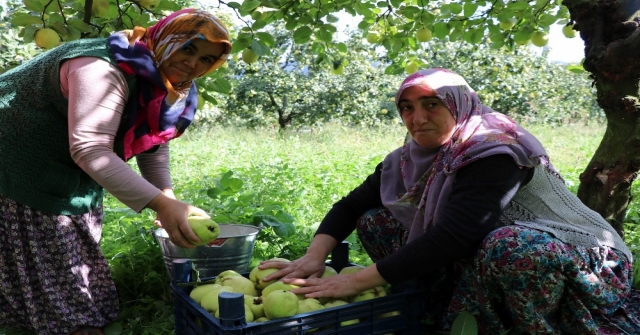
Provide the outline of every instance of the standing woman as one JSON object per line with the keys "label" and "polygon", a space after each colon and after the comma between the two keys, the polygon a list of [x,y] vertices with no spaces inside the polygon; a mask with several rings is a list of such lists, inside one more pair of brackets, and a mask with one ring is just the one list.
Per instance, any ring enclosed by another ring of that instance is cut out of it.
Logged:
{"label": "standing woman", "polygon": [[[416,278],[425,286],[427,316],[438,331],[448,329],[457,314],[465,309],[476,317],[480,334],[495,335],[508,332],[518,334],[640,334],[640,296],[632,290],[633,276],[631,252],[620,236],[599,214],[589,209],[567,188],[538,140],[514,121],[484,105],[460,75],[445,69],[426,69],[415,73],[405,79],[396,95],[396,106],[410,136],[408,142],[388,154],[365,181],[333,206],[321,223],[305,255],[291,263],[265,262],[260,268],[274,267],[282,269],[262,280],[267,281],[277,278],[304,287],[291,291],[309,298],[352,296],[363,290],[388,283],[397,284]],[[324,261],[334,247],[354,230],[374,263],[356,273],[319,278],[324,270]]]}
{"label": "standing woman", "polygon": [[[149,207],[157,213],[157,224],[166,228],[172,242],[182,247],[195,247],[190,241],[200,241],[186,222],[189,214],[208,216],[203,210],[177,200],[173,194],[169,166],[169,141],[180,136],[193,119],[197,104],[197,90],[193,80],[209,73],[223,65],[232,49],[227,30],[215,16],[202,10],[184,9],[170,15],[147,29],[140,27],[114,33],[109,38],[84,39],[66,43],[42,54],[0,76],[0,325],[28,329],[39,334],[101,334],[101,328],[117,319],[118,297],[108,264],[100,249],[103,214],[103,189],[137,212]],[[135,156],[142,176],[131,169],[127,161]]]}

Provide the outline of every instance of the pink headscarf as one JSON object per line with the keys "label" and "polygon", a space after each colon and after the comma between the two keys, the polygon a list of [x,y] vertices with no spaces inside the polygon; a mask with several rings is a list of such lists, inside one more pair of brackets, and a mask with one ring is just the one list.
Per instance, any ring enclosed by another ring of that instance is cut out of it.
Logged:
{"label": "pink headscarf", "polygon": [[411,86],[420,85],[433,91],[451,112],[456,122],[452,138],[438,149],[425,149],[412,139],[388,155],[384,160],[381,181],[381,195],[383,204],[409,231],[409,240],[416,238],[437,222],[440,214],[446,206],[457,170],[481,158],[498,154],[509,154],[520,167],[532,167],[541,164],[553,169],[545,150],[539,141],[531,134],[508,117],[482,104],[474,91],[461,76],[447,69],[435,68],[418,71],[406,78],[401,85],[396,95],[396,106],[403,91]]}

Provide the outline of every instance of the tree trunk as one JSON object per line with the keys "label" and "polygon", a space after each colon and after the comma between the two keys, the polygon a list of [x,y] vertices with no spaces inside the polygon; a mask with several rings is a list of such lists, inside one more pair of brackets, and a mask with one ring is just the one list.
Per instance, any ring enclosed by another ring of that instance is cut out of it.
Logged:
{"label": "tree trunk", "polygon": [[587,206],[599,213],[624,237],[623,223],[628,206],[632,199],[631,186],[640,168],[640,105],[639,101],[640,67],[640,0],[564,0],[562,4],[569,8],[571,19],[575,22],[574,29],[579,31],[585,43],[585,60],[583,66],[591,75],[597,90],[597,102],[604,111],[607,118],[607,128],[602,140],[588,165],[580,177],[578,196]]}

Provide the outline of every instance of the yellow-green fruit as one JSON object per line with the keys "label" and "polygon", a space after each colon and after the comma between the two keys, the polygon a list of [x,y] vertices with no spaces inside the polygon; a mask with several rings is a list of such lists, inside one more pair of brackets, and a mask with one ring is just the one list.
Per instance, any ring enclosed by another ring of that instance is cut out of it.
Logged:
{"label": "yellow-green fruit", "polygon": [[325,278],[330,276],[337,275],[338,273],[333,267],[329,266],[325,266],[325,269],[321,278]]}
{"label": "yellow-green fruit", "polygon": [[259,57],[253,50],[249,49],[245,49],[242,53],[242,59],[245,63],[250,64],[251,64],[257,61]]}
{"label": "yellow-green fruit", "polygon": [[264,290],[268,286],[277,280],[273,280],[266,282],[263,279],[263,278],[278,271],[278,268],[274,268],[260,269],[256,266],[257,267],[253,268],[249,274],[249,278],[253,283],[256,289],[260,290]]}
{"label": "yellow-green fruit", "polygon": [[565,25],[562,29],[563,35],[568,38],[573,38],[577,36],[577,31],[573,29],[573,25]]}
{"label": "yellow-green fruit", "polygon": [[60,37],[57,32],[50,28],[44,28],[37,31],[35,35],[35,42],[37,46],[46,49],[50,49],[56,46],[60,43]]}
{"label": "yellow-green fruit", "polygon": [[257,294],[256,288],[251,280],[243,276],[233,276],[225,278],[223,281],[222,279],[221,285],[226,286],[232,287],[234,290],[234,292],[242,293],[246,295],[254,296],[258,295]]}
{"label": "yellow-green fruit", "polygon": [[202,110],[204,106],[205,102],[205,100],[200,93],[199,95],[198,93],[198,99],[197,108],[198,110]]}
{"label": "yellow-green fruit", "polygon": [[413,62],[409,62],[405,67],[405,71],[407,74],[411,74],[417,72],[419,68],[419,66],[417,63]]}
{"label": "yellow-green fruit", "polygon": [[517,22],[517,19],[515,18],[512,18],[499,22],[499,26],[504,30],[508,30],[512,28]]}
{"label": "yellow-green fruit", "polygon": [[200,305],[206,310],[211,313],[215,313],[219,307],[219,302],[218,295],[222,292],[234,292],[233,288],[228,286],[221,286],[213,289],[206,293],[202,298]]}
{"label": "yellow-green fruit", "polygon": [[255,319],[259,318],[264,317],[264,310],[263,301],[261,297],[257,297],[248,295],[244,295],[244,299],[245,305],[247,305],[251,310]]}
{"label": "yellow-green fruit", "polygon": [[221,286],[218,284],[203,284],[205,285],[200,285],[195,287],[190,293],[190,297],[197,303],[200,304],[202,299],[205,294],[215,288]]}
{"label": "yellow-green fruit", "polygon": [[380,35],[378,32],[372,31],[370,33],[369,31],[366,37],[367,41],[367,42],[373,44],[377,43],[380,39]]}
{"label": "yellow-green fruit", "polygon": [[352,297],[351,296],[350,302],[353,303],[377,298],[386,296],[387,294],[385,289],[381,286],[378,286],[373,288],[365,290],[356,295]]}
{"label": "yellow-green fruit", "polygon": [[349,266],[345,267],[339,271],[339,274],[351,274],[359,271],[363,269],[363,268],[364,267],[355,265],[353,266]]}
{"label": "yellow-green fruit", "polygon": [[205,245],[215,240],[219,236],[220,232],[220,228],[218,224],[210,218],[199,216],[189,216],[187,220],[191,228],[201,241],[193,244],[198,245]]}
{"label": "yellow-green fruit", "polygon": [[427,42],[431,40],[432,38],[432,32],[427,28],[420,28],[416,33],[416,39],[420,42]]}
{"label": "yellow-green fruit", "polygon": [[[284,290],[288,291],[290,290],[299,288],[299,286],[291,284],[287,284],[282,281],[283,280],[279,280],[269,285],[263,290],[262,291],[261,295],[263,299],[264,299],[273,292],[279,290]],[[300,295],[300,300],[304,299],[304,295]]]}
{"label": "yellow-green fruit", "polygon": [[242,276],[241,274],[236,271],[232,270],[226,270],[224,271],[223,271],[216,276],[215,283],[217,284],[221,284],[221,283],[225,278],[233,276]]}
{"label": "yellow-green fruit", "polygon": [[277,290],[272,292],[264,298],[263,303],[265,316],[271,320],[279,318],[289,317],[298,314],[299,300],[295,294],[289,291],[281,290]]}
{"label": "yellow-green fruit", "polygon": [[341,64],[336,67],[337,66],[332,66],[330,70],[330,73],[334,75],[340,75],[344,73],[344,65]]}
{"label": "yellow-green fruit", "polygon": [[549,39],[548,35],[543,32],[537,31],[532,34],[531,39],[532,44],[536,46],[541,47],[546,46],[548,43]]}
{"label": "yellow-green fruit", "polygon": [[323,309],[325,308],[320,302],[318,299],[311,298],[307,298],[299,301],[298,314],[303,313],[311,312]]}
{"label": "yellow-green fruit", "polygon": [[[334,299],[324,304],[325,309],[328,308],[336,307],[346,305],[348,304],[348,302],[340,299]],[[359,319],[351,319],[353,320],[348,320],[341,322],[341,326],[345,326],[357,323],[359,323]]]}

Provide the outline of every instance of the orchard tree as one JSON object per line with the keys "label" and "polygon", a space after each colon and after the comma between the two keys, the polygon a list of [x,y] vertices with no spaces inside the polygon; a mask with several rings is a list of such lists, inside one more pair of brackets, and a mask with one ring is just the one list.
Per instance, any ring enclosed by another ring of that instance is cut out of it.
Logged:
{"label": "orchard tree", "polygon": [[324,123],[333,121],[353,125],[374,126],[380,124],[384,118],[395,118],[389,111],[388,102],[401,78],[384,74],[384,68],[371,48],[358,36],[343,42],[335,57],[335,61],[329,64],[315,61],[308,49],[310,44],[298,44],[294,43],[290,32],[277,25],[268,29],[274,38],[273,44],[268,54],[255,58],[241,57],[246,61],[238,62],[231,60],[230,65],[237,77],[234,83],[233,93],[225,105],[225,113],[221,117],[235,119],[235,124],[244,124],[252,127],[273,125],[282,130],[288,127],[319,126]]}
{"label": "orchard tree", "polygon": [[566,66],[549,62],[545,54],[539,55],[527,47],[519,47],[511,51],[492,49],[488,43],[474,44],[463,42],[447,42],[432,40],[427,49],[411,55],[412,61],[423,67],[445,67],[453,69],[462,75],[477,92],[483,103],[521,122],[560,125],[577,122],[586,123],[594,122],[603,123],[605,119],[601,109],[593,98],[596,89],[591,86],[591,81],[582,73],[568,72]]}
{"label": "orchard tree", "polygon": [[512,49],[516,46],[531,43],[540,46],[546,45],[546,36],[552,24],[564,24],[567,36],[578,30],[585,43],[584,69],[590,73],[597,91],[597,101],[607,117],[607,129],[599,147],[582,174],[578,195],[583,202],[606,218],[620,234],[624,234],[623,223],[631,198],[631,186],[640,168],[640,105],[639,101],[640,57],[640,0],[518,0],[506,1],[462,0],[446,2],[431,2],[427,0],[365,0],[356,2],[348,0],[318,1],[251,0],[240,3],[232,2],[226,4],[236,9],[240,16],[251,15],[235,43],[235,49],[265,45],[255,33],[272,21],[284,21],[287,28],[291,30],[296,43],[312,43],[311,49],[320,61],[335,62],[334,50],[336,46],[334,39],[338,18],[335,14],[343,11],[352,15],[365,36],[372,32],[377,37],[371,38],[384,47],[391,62],[386,69],[387,74],[400,74],[412,61],[406,54],[422,49],[433,38],[477,44],[487,35],[492,42],[492,47]]}
{"label": "orchard tree", "polygon": [[[409,53],[425,49],[433,38],[478,44],[486,37],[490,38],[492,47],[509,49],[530,43],[539,46],[545,46],[549,27],[554,24],[564,24],[566,35],[578,31],[585,44],[584,68],[591,76],[597,91],[597,101],[607,117],[607,130],[598,149],[582,175],[578,195],[587,205],[598,212],[622,234],[626,210],[631,200],[631,185],[640,169],[639,88],[640,75],[639,38],[640,0],[504,0],[496,1],[474,0],[431,1],[425,0],[299,0],[251,0],[224,2],[214,0],[214,5],[233,9],[244,25],[235,37],[233,51],[239,53],[248,48],[258,56],[268,55],[275,38],[264,28],[277,21],[283,23],[297,45],[309,43],[309,50],[315,57],[314,63],[335,64],[340,61],[346,45],[336,40],[338,13],[349,13],[364,37],[372,33],[371,40],[383,47],[390,62],[385,69],[386,74],[401,74],[406,69],[416,69]],[[26,44],[36,39],[38,31],[48,47],[59,39],[63,42],[87,36],[103,36],[113,31],[136,25],[146,25],[171,11],[190,4],[184,1],[154,0],[25,0],[8,3],[12,24],[22,28],[21,36]],[[215,72],[216,88],[227,88],[222,74]]]}
{"label": "orchard tree", "polygon": [[[394,103],[395,90],[406,74],[400,75],[384,75],[384,69],[390,61],[377,53],[357,35],[344,42],[348,51],[341,56],[350,63],[315,65],[304,48],[309,45],[292,44],[288,41],[271,49],[271,55],[261,57],[250,65],[242,61],[230,61],[229,67],[234,73],[233,90],[217,120],[240,126],[269,126],[285,128],[291,125],[295,127],[319,125],[332,120],[344,124],[372,126],[390,121],[400,121]],[[567,72],[565,66],[548,62],[545,57],[536,54],[528,48],[518,48],[512,52],[492,49],[486,44],[473,45],[465,42],[449,42],[434,40],[429,45],[428,49],[409,57],[419,67],[449,67],[462,74],[477,91],[483,102],[497,110],[523,122],[561,125],[574,122],[604,122],[604,115],[593,98],[595,91],[586,75]]]}

